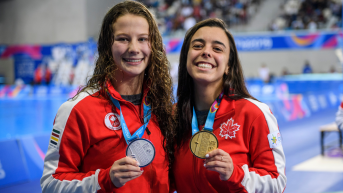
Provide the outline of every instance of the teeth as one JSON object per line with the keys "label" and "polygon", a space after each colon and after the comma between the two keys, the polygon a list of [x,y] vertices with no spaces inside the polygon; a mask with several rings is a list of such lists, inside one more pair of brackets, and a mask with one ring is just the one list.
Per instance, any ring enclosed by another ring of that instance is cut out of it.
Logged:
{"label": "teeth", "polygon": [[200,63],[199,65],[198,63],[198,67],[202,68],[211,69],[212,69],[212,65],[204,63]]}
{"label": "teeth", "polygon": [[125,61],[130,62],[139,62],[143,59],[133,60],[125,59]]}

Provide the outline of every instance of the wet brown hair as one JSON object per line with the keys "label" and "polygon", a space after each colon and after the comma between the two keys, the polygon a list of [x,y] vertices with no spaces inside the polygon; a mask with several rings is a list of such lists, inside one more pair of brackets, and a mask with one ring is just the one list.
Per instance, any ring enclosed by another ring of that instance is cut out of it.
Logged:
{"label": "wet brown hair", "polygon": [[[164,148],[170,160],[170,148],[167,148],[169,139],[172,139],[172,128],[174,124],[172,113],[172,107],[174,100],[172,92],[172,80],[169,71],[169,64],[164,49],[161,35],[158,29],[157,24],[153,16],[147,8],[142,4],[138,2],[128,0],[120,3],[111,8],[104,17],[98,41],[98,57],[96,61],[96,65],[92,77],[87,82],[86,86],[79,91],[77,95],[81,92],[86,91],[89,89],[95,89],[99,90],[104,89],[104,85],[108,80],[112,83],[117,81],[114,77],[115,73],[118,68],[114,61],[111,50],[112,45],[114,41],[114,24],[118,18],[127,14],[131,14],[145,18],[149,25],[149,39],[151,50],[151,55],[149,59],[149,64],[145,70],[145,74],[143,82],[144,85],[149,88],[148,97],[151,103],[151,109],[156,118],[164,139]],[[103,96],[112,104],[106,94]]]}
{"label": "wet brown hair", "polygon": [[176,135],[174,145],[180,147],[190,137],[191,133],[191,122],[193,114],[194,98],[194,94],[193,79],[189,74],[187,70],[187,58],[191,40],[193,36],[200,28],[205,27],[217,27],[223,30],[227,36],[229,40],[230,52],[228,64],[229,68],[229,72],[227,76],[224,72],[223,79],[223,87],[224,95],[234,100],[244,98],[249,98],[256,99],[250,95],[245,85],[244,77],[242,68],[238,56],[237,49],[235,44],[234,39],[230,32],[226,28],[226,24],[220,19],[215,18],[211,18],[202,21],[198,23],[194,26],[187,32],[182,46],[180,55],[179,72],[178,80],[177,99],[176,113],[175,114],[177,122],[178,122],[175,129]]}

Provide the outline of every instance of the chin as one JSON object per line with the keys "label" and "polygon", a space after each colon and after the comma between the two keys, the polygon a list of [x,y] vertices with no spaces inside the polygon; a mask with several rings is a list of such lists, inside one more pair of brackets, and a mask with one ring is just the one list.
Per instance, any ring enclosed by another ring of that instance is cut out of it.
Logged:
{"label": "chin", "polygon": [[193,78],[193,81],[197,83],[210,84],[208,83],[214,82],[205,77],[196,77],[198,78]]}
{"label": "chin", "polygon": [[200,76],[193,78],[194,83],[197,83],[205,85],[217,85],[219,83],[223,81],[224,80],[216,79],[212,78],[208,76]]}

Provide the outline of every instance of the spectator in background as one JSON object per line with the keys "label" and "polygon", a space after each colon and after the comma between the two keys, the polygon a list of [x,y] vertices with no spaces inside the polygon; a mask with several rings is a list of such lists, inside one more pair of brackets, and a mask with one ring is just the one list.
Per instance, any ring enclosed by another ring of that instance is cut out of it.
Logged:
{"label": "spectator in background", "polygon": [[269,83],[273,83],[275,78],[275,74],[274,73],[270,73],[269,78],[268,84]]}
{"label": "spectator in background", "polygon": [[342,132],[343,128],[343,100],[338,108],[338,112],[337,110],[335,121],[338,127]]}
{"label": "spectator in background", "polygon": [[306,60],[303,68],[303,74],[305,74],[312,73],[312,71],[313,73],[312,68],[308,60]]}
{"label": "spectator in background", "polygon": [[[283,8],[282,13],[269,27],[270,30],[280,30],[307,29],[310,31],[314,31],[317,29],[322,29],[326,28],[328,29],[333,28],[337,28],[337,26],[341,26],[341,20],[342,16],[341,12],[342,8],[342,1],[332,0],[285,0],[282,6]],[[278,22],[282,20],[285,22]]]}
{"label": "spectator in background", "polygon": [[331,66],[329,73],[336,73],[336,70],[334,66]]}
{"label": "spectator in background", "polygon": [[187,17],[192,15],[193,13],[193,8],[191,6],[187,5],[185,7],[184,5],[181,9],[181,14],[183,17]]}
{"label": "spectator in background", "polygon": [[185,31],[187,31],[196,24],[196,19],[192,16],[191,15],[187,17],[184,22],[183,26]]}
{"label": "spectator in background", "polygon": [[316,31],[317,30],[317,26],[316,22],[312,19],[311,20],[307,26],[307,29],[312,32]]}
{"label": "spectator in background", "polygon": [[290,74],[287,68],[285,67],[284,67],[281,73],[281,76],[285,76]]}
{"label": "spectator in background", "polygon": [[293,29],[300,30],[300,29],[304,29],[304,25],[301,18],[297,18],[297,19],[293,21],[291,25]]}
{"label": "spectator in background", "polygon": [[41,64],[40,64],[38,68],[35,70],[34,75],[34,83],[37,84],[50,84],[51,79],[52,75],[51,71],[50,70],[47,66],[48,65],[43,63]]}
{"label": "spectator in background", "polygon": [[270,79],[270,74],[269,69],[266,65],[266,64],[263,63],[260,68],[259,71],[259,75],[262,80],[264,83],[268,83]]}
{"label": "spectator in background", "polygon": [[231,27],[235,25],[247,24],[252,15],[254,15],[259,6],[261,0],[235,0],[231,1],[225,0],[220,0],[216,1],[212,0],[198,0],[164,1],[164,3],[155,3],[155,0],[140,0],[141,2],[145,2],[149,4],[151,9],[156,9],[156,17],[160,22],[160,31],[165,35],[176,35],[180,33],[184,33],[188,28],[196,23],[205,19],[210,18],[216,17],[221,18]]}

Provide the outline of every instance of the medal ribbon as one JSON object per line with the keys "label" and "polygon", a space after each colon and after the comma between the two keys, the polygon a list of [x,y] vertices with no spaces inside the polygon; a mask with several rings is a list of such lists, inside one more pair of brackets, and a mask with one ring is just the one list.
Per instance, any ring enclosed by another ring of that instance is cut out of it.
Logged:
{"label": "medal ribbon", "polygon": [[120,111],[120,120],[124,137],[128,145],[132,140],[142,137],[147,126],[149,122],[151,117],[151,113],[149,112],[151,109],[150,103],[147,101],[146,96],[143,101],[144,105],[144,122],[145,124],[140,127],[131,137],[131,135],[127,126],[124,118],[122,112],[119,101],[115,99],[108,93],[107,93],[109,96],[112,102]]}
{"label": "medal ribbon", "polygon": [[[223,91],[212,104],[210,109],[205,123],[204,130],[210,131],[211,132],[213,131],[213,127],[215,116],[220,104],[223,97]],[[198,132],[199,132],[198,125],[197,117],[195,111],[194,106],[193,108],[192,126],[192,135],[193,135]]]}

